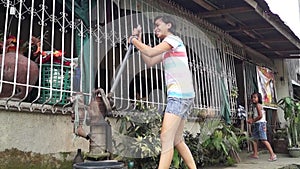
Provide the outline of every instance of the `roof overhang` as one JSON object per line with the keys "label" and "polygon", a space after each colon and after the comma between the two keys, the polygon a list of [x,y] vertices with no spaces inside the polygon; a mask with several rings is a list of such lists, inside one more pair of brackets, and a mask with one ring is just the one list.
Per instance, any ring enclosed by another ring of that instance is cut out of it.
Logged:
{"label": "roof overhang", "polygon": [[271,12],[267,4],[264,0],[191,0],[174,0],[175,2],[199,16],[201,18],[218,27],[235,39],[242,43],[245,48],[251,49],[260,54],[270,59],[295,58],[300,58],[300,40],[280,18],[279,16]]}

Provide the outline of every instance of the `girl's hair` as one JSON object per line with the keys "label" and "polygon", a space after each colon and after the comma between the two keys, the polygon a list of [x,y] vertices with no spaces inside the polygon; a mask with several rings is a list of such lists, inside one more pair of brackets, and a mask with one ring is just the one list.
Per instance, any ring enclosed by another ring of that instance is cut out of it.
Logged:
{"label": "girl's hair", "polygon": [[161,19],[164,23],[168,24],[169,23],[172,25],[170,29],[168,30],[172,33],[175,34],[176,32],[175,33],[176,27],[175,21],[173,17],[166,15],[162,15],[164,16],[157,16],[154,20],[154,22],[158,20],[159,19]]}
{"label": "girl's hair", "polygon": [[251,98],[255,95],[257,95],[258,99],[258,103],[262,104],[262,97],[261,93],[257,92],[255,92],[251,94]]}

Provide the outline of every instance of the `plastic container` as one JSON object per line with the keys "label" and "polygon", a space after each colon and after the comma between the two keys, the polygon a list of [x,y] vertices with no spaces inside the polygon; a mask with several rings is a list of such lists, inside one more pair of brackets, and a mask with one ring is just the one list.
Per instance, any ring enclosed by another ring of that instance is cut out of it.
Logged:
{"label": "plastic container", "polygon": [[104,161],[98,161],[94,162],[88,162],[78,163],[73,165],[73,169],[123,169],[124,167],[124,163],[120,162]]}
{"label": "plastic container", "polygon": [[[53,64],[52,69],[51,68],[51,64],[42,64],[41,68],[42,70],[41,85],[46,88],[48,89],[42,89],[41,91],[41,95],[39,101],[41,103],[43,103],[50,99],[46,104],[54,104],[63,105],[67,103],[67,99],[70,97],[70,93],[64,91],[70,91],[71,85],[70,87],[71,80],[70,75],[71,77],[70,69],[71,71],[71,67],[67,66],[62,66],[58,64]],[[52,79],[51,80],[51,75],[52,75]],[[63,69],[62,73],[61,69]],[[52,89],[52,93],[51,95],[51,91]],[[51,73],[52,70],[52,74]]]}

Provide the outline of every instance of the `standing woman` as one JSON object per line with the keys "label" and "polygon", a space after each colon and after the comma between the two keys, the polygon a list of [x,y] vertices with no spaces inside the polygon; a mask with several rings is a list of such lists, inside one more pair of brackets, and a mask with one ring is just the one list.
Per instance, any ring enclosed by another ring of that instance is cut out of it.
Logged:
{"label": "standing woman", "polygon": [[167,104],[164,115],[162,125],[160,136],[162,148],[159,165],[158,169],[169,169],[172,161],[174,151],[174,147],[177,149],[189,169],[196,169],[195,161],[188,147],[184,142],[183,133],[184,125],[190,109],[194,101],[195,96],[191,72],[189,69],[186,49],[180,37],[174,35],[176,27],[175,24],[175,20],[169,16],[159,16],[154,19],[155,28],[154,29],[155,35],[162,41],[157,46],[151,47],[141,42],[141,30],[136,28],[133,31],[133,35],[129,37],[128,41],[134,45],[141,52],[144,62],[150,67],[163,61],[167,92]]}

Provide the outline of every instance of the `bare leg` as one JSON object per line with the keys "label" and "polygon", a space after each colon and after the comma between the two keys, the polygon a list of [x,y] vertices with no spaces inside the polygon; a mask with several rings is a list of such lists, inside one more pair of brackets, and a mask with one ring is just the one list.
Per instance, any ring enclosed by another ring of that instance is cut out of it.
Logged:
{"label": "bare leg", "polygon": [[266,141],[262,141],[262,142],[266,147],[268,150],[270,154],[270,159],[272,159],[275,155],[275,153],[274,153],[272,148],[268,141],[264,140]]}
{"label": "bare leg", "polygon": [[176,145],[176,148],[182,157],[184,161],[188,167],[190,169],[196,169],[196,165],[191,152],[190,151],[188,147],[185,143],[186,142],[182,141],[180,143]]}
{"label": "bare leg", "polygon": [[196,165],[191,152],[187,145],[185,144],[183,136],[183,132],[184,128],[185,120],[181,120],[180,124],[177,131],[175,138],[175,142],[174,143],[176,148],[181,156],[188,167],[190,169],[196,169]]}
{"label": "bare leg", "polygon": [[169,169],[170,166],[173,158],[174,149],[171,149],[166,152],[162,153],[161,154],[159,164],[159,165],[158,169]]}
{"label": "bare leg", "polygon": [[252,141],[253,145],[253,152],[252,157],[258,157],[258,142],[259,141],[256,140]]}
{"label": "bare leg", "polygon": [[174,148],[174,141],[176,132],[179,125],[181,121],[181,119],[180,117],[173,114],[167,113],[165,113],[162,125],[161,133],[160,138],[161,138],[162,150],[158,169],[169,169],[170,166],[173,158]]}

